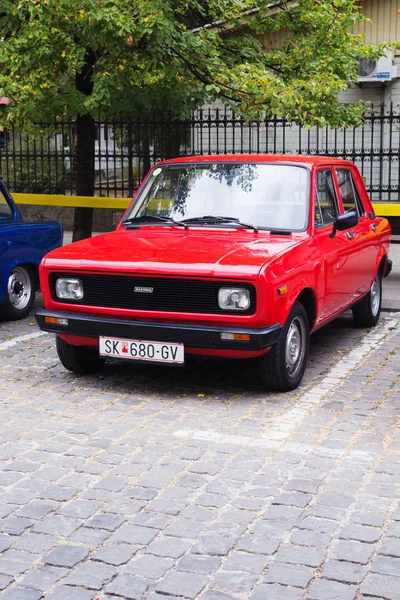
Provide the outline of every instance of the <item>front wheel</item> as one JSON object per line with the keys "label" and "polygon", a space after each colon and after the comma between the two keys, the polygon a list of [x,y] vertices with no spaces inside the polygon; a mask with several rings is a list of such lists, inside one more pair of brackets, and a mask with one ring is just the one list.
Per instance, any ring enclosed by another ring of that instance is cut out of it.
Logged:
{"label": "front wheel", "polygon": [[271,348],[269,352],[258,359],[261,376],[264,384],[268,389],[273,390],[286,392],[294,389],[299,385],[303,377],[307,362],[309,349],[309,323],[307,313],[303,305],[296,301],[291,311],[283,328],[282,333],[277,343]]}
{"label": "front wheel", "polygon": [[5,298],[2,304],[0,304],[0,319],[5,320],[19,320],[25,318],[30,312],[34,302],[36,290],[36,279],[32,269],[28,266],[18,266],[13,269],[8,278]]}
{"label": "front wheel", "polygon": [[59,358],[63,366],[68,370],[78,374],[86,374],[101,370],[104,366],[105,360],[100,358],[96,349],[72,345],[67,342],[58,336],[56,336],[56,347]]}
{"label": "front wheel", "polygon": [[381,274],[378,272],[367,295],[352,308],[353,316],[356,325],[360,327],[371,327],[376,325],[380,317],[382,298],[382,283]]}

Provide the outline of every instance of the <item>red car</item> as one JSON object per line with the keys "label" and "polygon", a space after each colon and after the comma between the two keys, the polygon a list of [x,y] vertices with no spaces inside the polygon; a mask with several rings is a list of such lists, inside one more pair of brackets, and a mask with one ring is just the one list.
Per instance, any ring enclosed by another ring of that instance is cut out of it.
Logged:
{"label": "red car", "polygon": [[57,353],[65,368],[77,373],[86,373],[101,368],[107,359],[121,359],[183,366],[188,354],[232,358],[256,358],[263,381],[269,389],[289,391],[300,383],[306,367],[310,334],[351,307],[357,325],[368,327],[376,325],[380,315],[383,277],[389,273],[391,265],[388,256],[390,229],[387,220],[375,216],[360,174],[352,163],[335,158],[279,155],[222,155],[183,158],[160,162],[150,171],[120,223],[116,231],[81,241],[53,251],[43,259],[40,276],[45,308],[36,312],[40,329],[57,333]]}

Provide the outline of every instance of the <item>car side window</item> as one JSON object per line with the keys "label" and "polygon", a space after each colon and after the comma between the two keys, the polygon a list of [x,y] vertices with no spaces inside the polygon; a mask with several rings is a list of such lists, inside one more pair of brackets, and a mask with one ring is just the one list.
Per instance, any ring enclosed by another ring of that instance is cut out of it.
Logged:
{"label": "car side window", "polygon": [[341,197],[345,212],[355,211],[358,216],[363,216],[365,212],[360,196],[356,187],[350,170],[346,169],[337,169],[336,172]]}
{"label": "car side window", "polygon": [[338,206],[332,172],[329,170],[317,170],[315,201],[315,225],[319,228],[332,224],[338,215]]}
{"label": "car side window", "polygon": [[3,194],[0,189],[0,219],[9,219],[13,217],[13,212],[11,208]]}

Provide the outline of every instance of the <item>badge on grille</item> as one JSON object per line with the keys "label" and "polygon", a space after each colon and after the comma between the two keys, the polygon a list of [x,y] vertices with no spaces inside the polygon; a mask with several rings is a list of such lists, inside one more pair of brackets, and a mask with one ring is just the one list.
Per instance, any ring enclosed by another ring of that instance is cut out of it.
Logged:
{"label": "badge on grille", "polygon": [[149,294],[153,293],[153,289],[155,288],[149,287],[134,286],[134,292],[137,293],[145,293]]}

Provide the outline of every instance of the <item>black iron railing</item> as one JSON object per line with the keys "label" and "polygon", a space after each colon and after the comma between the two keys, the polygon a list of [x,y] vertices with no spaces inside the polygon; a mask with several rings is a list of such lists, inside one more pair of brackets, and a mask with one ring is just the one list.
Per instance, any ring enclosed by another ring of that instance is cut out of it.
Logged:
{"label": "black iron railing", "polygon": [[[400,112],[398,107],[371,107],[361,127],[340,129],[318,128],[305,129],[283,119],[274,118],[269,120],[248,123],[240,116],[225,108],[198,109],[190,119],[180,120],[158,113],[147,119],[114,120],[106,119],[97,122],[97,137],[95,147],[95,195],[111,197],[131,197],[149,168],[157,161],[168,158],[191,155],[237,153],[271,153],[330,155],[355,161],[365,179],[372,200],[400,202],[400,162],[399,158],[400,138]],[[23,135],[14,128],[0,133],[0,162],[1,172],[10,189],[15,192],[75,195],[74,173],[75,129],[73,121],[56,123],[55,132],[36,139]]]}

